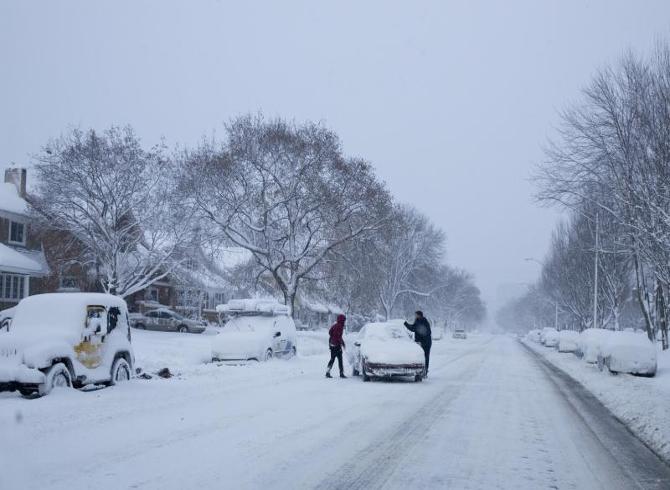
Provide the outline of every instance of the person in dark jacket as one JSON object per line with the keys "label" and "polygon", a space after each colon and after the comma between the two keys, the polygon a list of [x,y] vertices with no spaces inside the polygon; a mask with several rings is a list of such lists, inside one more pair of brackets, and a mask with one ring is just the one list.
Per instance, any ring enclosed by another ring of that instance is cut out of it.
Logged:
{"label": "person in dark jacket", "polygon": [[419,343],[425,355],[425,371],[424,375],[427,377],[428,373],[430,353],[432,342],[432,333],[430,324],[424,316],[422,311],[416,311],[415,316],[415,321],[412,325],[407,322],[403,323],[407,329],[414,333],[415,338],[415,342]]}
{"label": "person in dark jacket", "polygon": [[331,358],[327,367],[326,378],[332,378],[330,372],[333,366],[335,359],[337,359],[341,379],[342,378],[346,378],[343,366],[343,349],[345,346],[343,336],[346,318],[345,315],[339,314],[336,322],[329,330],[329,343]]}

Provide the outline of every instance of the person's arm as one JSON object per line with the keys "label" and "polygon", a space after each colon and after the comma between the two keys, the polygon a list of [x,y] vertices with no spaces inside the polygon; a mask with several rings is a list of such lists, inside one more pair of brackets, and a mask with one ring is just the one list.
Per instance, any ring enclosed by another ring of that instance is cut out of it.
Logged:
{"label": "person's arm", "polygon": [[416,328],[416,322],[413,324],[409,324],[409,323],[405,321],[404,324],[405,327],[409,330],[413,332],[415,332]]}

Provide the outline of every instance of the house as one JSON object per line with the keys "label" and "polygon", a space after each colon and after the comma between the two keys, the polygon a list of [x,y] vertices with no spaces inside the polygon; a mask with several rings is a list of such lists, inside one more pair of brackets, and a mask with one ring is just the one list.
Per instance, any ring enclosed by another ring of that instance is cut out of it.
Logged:
{"label": "house", "polygon": [[44,279],[50,272],[41,242],[31,221],[28,204],[26,200],[26,183],[27,173],[26,169],[16,168],[10,168],[5,171],[4,183],[0,184],[0,309],[5,309],[16,305],[23,297],[44,291]]}

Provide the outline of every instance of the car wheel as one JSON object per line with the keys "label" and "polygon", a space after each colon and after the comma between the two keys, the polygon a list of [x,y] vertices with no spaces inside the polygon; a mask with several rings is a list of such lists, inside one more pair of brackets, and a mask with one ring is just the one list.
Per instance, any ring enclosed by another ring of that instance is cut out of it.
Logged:
{"label": "car wheel", "polygon": [[273,353],[272,349],[267,349],[267,350],[264,355],[263,360],[266,361],[267,361],[273,358]]}
{"label": "car wheel", "polygon": [[142,323],[137,323],[135,326],[136,329],[139,329],[146,330],[146,326]]}
{"label": "car wheel", "polygon": [[355,376],[359,376],[360,374],[358,369],[354,367],[352,369],[352,375]]}
{"label": "car wheel", "polygon": [[597,365],[599,370],[602,371],[603,371],[605,366],[604,362],[604,358],[600,355],[598,355],[597,360]]}
{"label": "car wheel", "polygon": [[181,333],[188,333],[189,331],[187,326],[185,325],[180,325],[178,328],[178,332]]}
{"label": "car wheel", "polygon": [[123,358],[117,358],[112,365],[110,383],[111,385],[115,385],[121,382],[130,380],[131,376],[131,369],[129,363]]}
{"label": "car wheel", "polygon": [[292,345],[291,352],[290,356],[293,357],[297,356],[297,349],[294,345],[293,347]]}
{"label": "car wheel", "polygon": [[366,370],[365,362],[362,362],[361,368],[361,372],[363,379],[364,382],[368,382],[370,381],[370,377],[367,375]]}
{"label": "car wheel", "polygon": [[424,378],[420,375],[415,375],[415,382],[421,382],[423,379]]}
{"label": "car wheel", "polygon": [[57,363],[49,368],[45,377],[45,382],[39,386],[38,392],[41,397],[48,394],[55,388],[72,388],[72,378],[70,372],[64,363]]}

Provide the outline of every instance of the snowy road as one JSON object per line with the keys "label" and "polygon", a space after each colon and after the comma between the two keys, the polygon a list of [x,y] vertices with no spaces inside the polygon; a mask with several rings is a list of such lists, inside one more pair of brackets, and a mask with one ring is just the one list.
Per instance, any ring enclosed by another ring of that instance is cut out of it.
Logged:
{"label": "snowy road", "polygon": [[442,488],[457,489],[599,489],[670,488],[670,470],[607,414],[594,399],[554,373],[512,338],[481,336],[458,342],[451,339],[435,342],[432,375],[425,383],[389,382],[364,383],[359,379],[323,379],[324,354],[246,366],[194,365],[172,380],[134,381],[123,386],[86,393],[62,391],[41,400],[24,400],[14,396],[0,396],[0,488],[43,489],[102,489],[273,488],[374,489]]}

